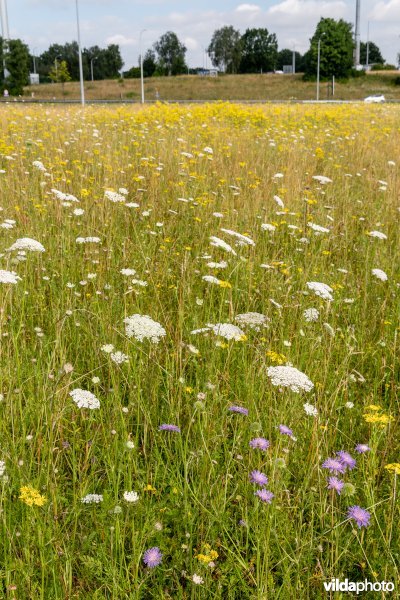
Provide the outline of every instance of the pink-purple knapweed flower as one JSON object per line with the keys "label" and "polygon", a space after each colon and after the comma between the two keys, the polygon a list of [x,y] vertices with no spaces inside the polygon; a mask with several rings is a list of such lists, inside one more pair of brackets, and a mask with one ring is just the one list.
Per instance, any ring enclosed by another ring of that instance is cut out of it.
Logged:
{"label": "pink-purple knapweed flower", "polygon": [[271,492],[263,488],[264,489],[256,490],[255,494],[260,500],[268,504],[270,504],[274,496],[275,495]]}
{"label": "pink-purple knapweed flower", "polygon": [[343,474],[345,472],[345,468],[346,468],[340,460],[335,458],[327,458],[322,465],[322,468],[327,469],[332,473],[336,474],[339,473]]}
{"label": "pink-purple knapweed flower", "polygon": [[279,424],[279,430],[281,434],[286,435],[291,437],[293,436],[293,432],[290,428],[285,425],[281,424],[280,426]]}
{"label": "pink-purple knapweed flower", "polygon": [[270,442],[266,439],[262,437],[256,437],[258,438],[253,438],[249,443],[250,447],[254,449],[259,449],[263,451],[265,451],[269,448],[270,444]]}
{"label": "pink-purple knapweed flower", "polygon": [[158,427],[159,431],[165,431],[181,433],[181,429],[178,426],[171,424],[162,424]]}
{"label": "pink-purple knapweed flower", "polygon": [[343,490],[344,482],[336,477],[333,476],[328,478],[328,484],[327,488],[330,489],[334,490],[340,495],[342,488]]}
{"label": "pink-purple knapweed flower", "polygon": [[268,477],[263,473],[257,470],[253,470],[250,474],[250,482],[262,487],[266,486],[268,483]]}
{"label": "pink-purple knapweed flower", "polygon": [[357,446],[356,444],[355,450],[357,453],[362,454],[367,452],[371,450],[371,448],[366,444],[358,444]]}
{"label": "pink-purple knapweed flower", "polygon": [[348,512],[347,515],[349,519],[355,520],[359,528],[368,526],[371,516],[371,514],[366,510],[357,505],[348,508]]}
{"label": "pink-purple knapweed flower", "polygon": [[244,407],[239,406],[235,405],[233,405],[228,408],[229,411],[245,415],[247,416],[249,411]]}
{"label": "pink-purple knapweed flower", "polygon": [[335,454],[339,457],[340,462],[342,463],[344,467],[350,469],[348,470],[352,470],[356,465],[356,461],[348,452],[344,451],[340,451]]}
{"label": "pink-purple knapweed flower", "polygon": [[157,547],[153,547],[146,550],[143,555],[143,561],[146,566],[150,568],[153,568],[159,565],[162,561],[162,554],[159,548]]}

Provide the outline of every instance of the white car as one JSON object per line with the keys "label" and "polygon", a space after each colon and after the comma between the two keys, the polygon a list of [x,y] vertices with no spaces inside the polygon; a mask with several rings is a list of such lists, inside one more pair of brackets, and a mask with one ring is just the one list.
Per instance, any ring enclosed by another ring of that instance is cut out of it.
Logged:
{"label": "white car", "polygon": [[369,96],[364,99],[364,102],[367,103],[381,103],[385,102],[385,96],[383,95],[372,95],[374,96]]}

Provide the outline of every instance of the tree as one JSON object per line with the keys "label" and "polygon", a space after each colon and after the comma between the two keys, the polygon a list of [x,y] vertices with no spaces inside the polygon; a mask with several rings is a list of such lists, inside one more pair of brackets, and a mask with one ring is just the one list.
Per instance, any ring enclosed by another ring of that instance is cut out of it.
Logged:
{"label": "tree", "polygon": [[[19,39],[8,40],[6,43],[1,37],[0,40],[0,86],[2,90],[7,89],[11,95],[22,95],[24,86],[28,84],[29,66],[29,48]],[[10,75],[4,80],[4,73],[3,64]]]}
{"label": "tree", "polygon": [[252,29],[247,29],[241,38],[241,58],[239,68],[240,73],[254,73],[262,71],[265,72],[275,70],[276,65],[278,42],[275,34],[270,34],[266,28]]}
{"label": "tree", "polygon": [[[368,65],[375,64],[384,64],[385,61],[378,46],[374,42],[370,41],[368,44],[369,48],[368,49]],[[367,43],[361,42],[360,45],[360,63],[366,65],[367,63]]]}
{"label": "tree", "polygon": [[144,77],[152,77],[157,67],[156,60],[156,56],[153,50],[149,49],[148,49],[144,55],[143,58],[143,71]]}
{"label": "tree", "polygon": [[168,31],[160,37],[160,39],[154,44],[154,48],[158,56],[158,69],[162,74],[171,76],[181,74],[187,71],[185,60],[186,47],[180,42],[177,36],[174,32]]}
{"label": "tree", "polygon": [[[283,49],[278,52],[276,66],[277,70],[283,70],[283,66],[288,65],[293,65],[293,51],[289,49]],[[299,52],[295,51],[295,68],[296,72],[303,72],[304,66],[304,61],[303,57]]]}
{"label": "tree", "polygon": [[336,21],[331,18],[321,18],[314,34],[310,41],[311,45],[306,57],[305,66],[305,78],[309,79],[315,77],[317,73],[318,42],[320,39],[320,75],[321,79],[326,79],[334,76],[338,78],[346,78],[350,76],[353,68],[353,53],[354,45],[352,31],[352,24],[348,23],[343,20]]}
{"label": "tree", "polygon": [[59,63],[55,60],[55,64],[49,73],[49,77],[53,82],[62,84],[62,92],[65,96],[64,86],[65,88],[65,83],[71,81],[71,78],[66,61],[64,60]]}
{"label": "tree", "polygon": [[214,31],[210,44],[207,49],[207,53],[208,53],[214,66],[227,73],[236,73],[239,67],[241,58],[241,37],[240,32],[236,30],[231,26],[226,26],[222,28]]}

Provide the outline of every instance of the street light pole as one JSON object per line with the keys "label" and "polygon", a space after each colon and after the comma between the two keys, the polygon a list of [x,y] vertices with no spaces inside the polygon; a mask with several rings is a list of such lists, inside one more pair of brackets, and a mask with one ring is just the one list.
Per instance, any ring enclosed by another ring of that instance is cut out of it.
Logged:
{"label": "street light pole", "polygon": [[85,104],[84,88],[83,79],[83,71],[82,56],[80,36],[79,12],[78,5],[78,0],[76,0],[76,12],[77,26],[78,48],[79,63],[80,83],[80,87],[81,103],[83,107]]}
{"label": "street light pole", "polygon": [[317,64],[317,87],[316,100],[319,101],[319,97],[320,79],[320,52],[321,40],[319,37],[318,41],[318,45]]}
{"label": "street light pole", "polygon": [[145,101],[144,92],[144,84],[143,63],[142,42],[142,34],[146,31],[148,30],[144,29],[140,31],[139,41],[140,49],[140,63],[141,83],[141,102],[143,105]]}
{"label": "street light pole", "polygon": [[296,63],[295,50],[295,46],[293,46],[292,59],[292,74],[295,74],[296,70]]}
{"label": "street light pole", "polygon": [[92,83],[94,81],[93,64],[93,63],[96,59],[96,57],[92,57],[90,61],[91,65],[91,79]]}

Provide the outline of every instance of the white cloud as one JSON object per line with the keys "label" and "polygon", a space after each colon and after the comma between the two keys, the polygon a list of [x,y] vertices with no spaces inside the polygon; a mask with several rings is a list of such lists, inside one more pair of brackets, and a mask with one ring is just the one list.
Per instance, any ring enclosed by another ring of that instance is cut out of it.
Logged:
{"label": "white cloud", "polygon": [[246,12],[257,12],[261,10],[260,6],[253,4],[241,4],[236,7],[235,12],[241,13]]}
{"label": "white cloud", "polygon": [[388,0],[387,2],[383,1],[379,1],[373,8],[369,15],[371,20],[378,21],[391,21],[400,20],[400,0]]}
{"label": "white cloud", "polygon": [[271,19],[271,23],[282,26],[295,25],[305,25],[309,24],[311,30],[321,17],[330,17],[336,19],[342,18],[346,15],[347,9],[346,3],[341,0],[326,1],[308,0],[283,0],[283,1],[270,7],[267,13]]}
{"label": "white cloud", "polygon": [[130,46],[135,45],[137,44],[137,40],[133,38],[128,37],[122,34],[116,34],[109,37],[107,37],[105,41],[107,45],[112,44],[116,44],[122,46]]}

